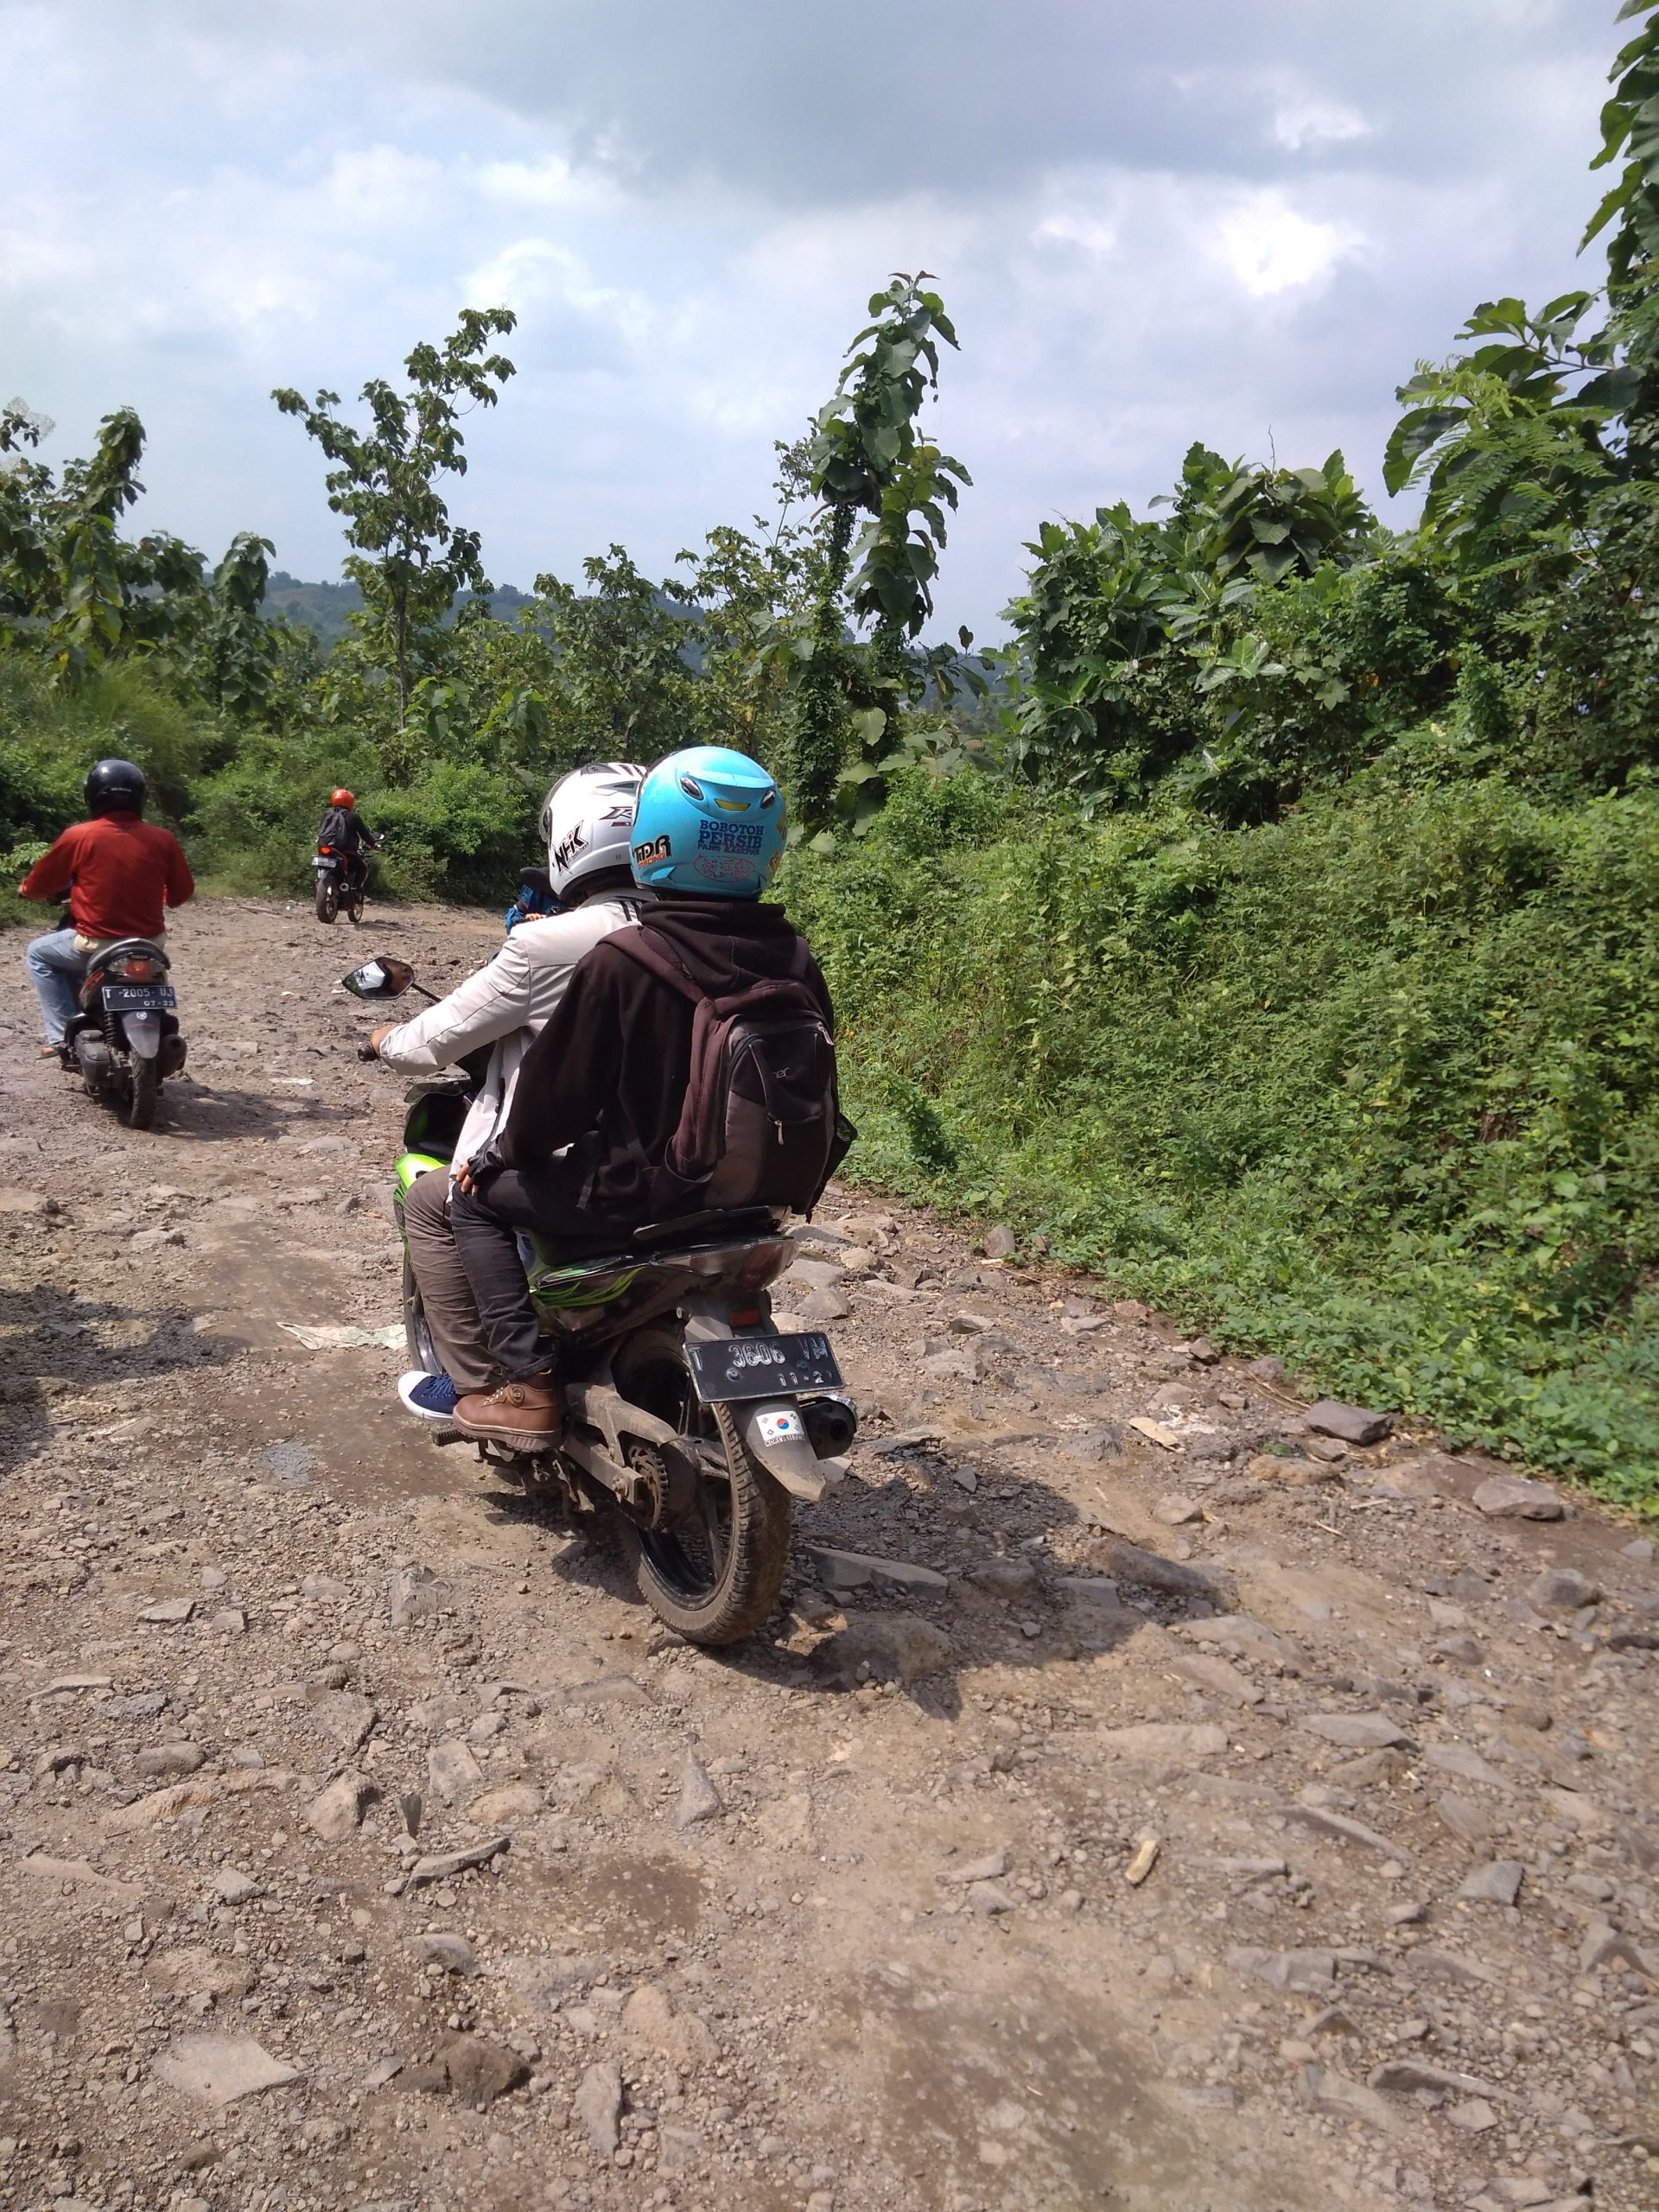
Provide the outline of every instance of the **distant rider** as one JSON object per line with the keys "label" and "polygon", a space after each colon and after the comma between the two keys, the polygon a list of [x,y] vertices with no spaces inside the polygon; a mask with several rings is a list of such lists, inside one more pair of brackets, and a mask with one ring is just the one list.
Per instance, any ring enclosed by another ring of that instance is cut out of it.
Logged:
{"label": "distant rider", "polygon": [[322,817],[316,840],[319,849],[327,844],[346,855],[348,880],[353,889],[360,889],[366,881],[367,865],[362,849],[365,845],[378,850],[385,842],[384,836],[372,832],[357,812],[354,794],[346,787],[335,787]]}
{"label": "distant rider", "polygon": [[[635,918],[647,901],[635,888],[628,857],[635,797],[645,771],[632,764],[613,762],[583,767],[564,777],[549,793],[540,820],[548,853],[547,884],[559,912],[519,921],[490,963],[437,1003],[406,1022],[375,1031],[370,1041],[393,1071],[412,1079],[453,1065],[480,1047],[490,1048],[487,1066],[461,1134],[455,1158],[463,1160],[493,1138],[512,1102],[520,1065],[531,1042],[556,1009],[579,962],[606,934]],[[426,1419],[448,1419],[461,1394],[489,1391],[500,1379],[482,1337],[470,1286],[456,1256],[450,1217],[451,1177],[434,1171],[416,1178],[405,1196],[406,1243],[442,1373],[431,1376],[411,1371],[400,1377],[399,1395],[407,1409]]]}
{"label": "distant rider", "polygon": [[92,953],[111,940],[135,936],[159,942],[164,934],[163,911],[183,905],[194,895],[194,881],[182,850],[168,831],[142,820],[148,785],[140,767],[124,759],[105,759],[96,763],[85,779],[84,797],[90,819],[67,828],[24,878],[18,896],[46,901],[68,891],[71,924],[32,940],[26,950],[26,965],[41,1004],[46,1039],[40,1053],[43,1059],[61,1053],[68,1025],[79,1012],[79,993]]}
{"label": "distant rider", "polygon": [[509,933],[524,920],[552,914],[560,911],[560,901],[553,891],[548,869],[538,866],[529,864],[520,870],[520,887],[518,896],[506,911],[504,918],[505,931]]}

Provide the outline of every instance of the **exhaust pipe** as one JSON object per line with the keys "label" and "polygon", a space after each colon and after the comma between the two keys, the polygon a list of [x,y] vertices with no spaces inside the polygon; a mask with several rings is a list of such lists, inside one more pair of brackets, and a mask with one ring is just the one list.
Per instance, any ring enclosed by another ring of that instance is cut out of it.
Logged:
{"label": "exhaust pipe", "polygon": [[801,1399],[798,1408],[813,1452],[820,1459],[838,1458],[850,1449],[857,1431],[857,1416],[851,1402],[842,1397],[828,1395]]}

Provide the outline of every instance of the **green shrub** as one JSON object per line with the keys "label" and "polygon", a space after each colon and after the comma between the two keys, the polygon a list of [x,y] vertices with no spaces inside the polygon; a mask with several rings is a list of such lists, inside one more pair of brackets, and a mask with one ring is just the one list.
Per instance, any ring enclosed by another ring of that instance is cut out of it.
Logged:
{"label": "green shrub", "polygon": [[785,894],[819,951],[842,1014],[850,1105],[864,1132],[853,1171],[930,1202],[1046,1230],[1058,1255],[1253,1344],[1299,1357],[1329,1384],[1386,1402],[1621,1497],[1659,1503],[1659,794],[1643,787],[1566,807],[1529,798],[1499,779],[1422,779],[1421,729],[1337,797],[1313,800],[1281,823],[1231,830],[1174,810],[1088,824],[964,775],[946,785],[917,773],[857,848],[791,861]]}

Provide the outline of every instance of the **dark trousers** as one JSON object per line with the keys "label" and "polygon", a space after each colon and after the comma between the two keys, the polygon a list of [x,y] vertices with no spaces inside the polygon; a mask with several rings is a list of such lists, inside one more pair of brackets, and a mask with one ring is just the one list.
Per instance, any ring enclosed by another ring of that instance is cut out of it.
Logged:
{"label": "dark trousers", "polygon": [[626,1228],[597,1228],[576,1209],[569,1187],[556,1178],[529,1178],[506,1169],[489,1180],[486,1197],[469,1195],[456,1186],[451,1195],[450,1217],[457,1255],[465,1271],[492,1360],[505,1382],[543,1382],[553,1370],[552,1353],[541,1337],[517,1242],[520,1230],[535,1230],[561,1259],[575,1260],[618,1251],[626,1245]]}

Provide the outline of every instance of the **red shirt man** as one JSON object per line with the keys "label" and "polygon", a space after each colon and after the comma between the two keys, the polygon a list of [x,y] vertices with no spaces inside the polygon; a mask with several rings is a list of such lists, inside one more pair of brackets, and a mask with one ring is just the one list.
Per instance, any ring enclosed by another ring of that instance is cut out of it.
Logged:
{"label": "red shirt man", "polygon": [[156,939],[163,933],[163,909],[179,907],[193,896],[194,880],[181,849],[169,832],[125,810],[104,814],[67,829],[27,875],[19,889],[22,898],[48,899],[70,890],[70,917],[79,937],[98,942],[132,935]]}
{"label": "red shirt man", "polygon": [[111,758],[96,763],[85,779],[85,798],[92,817],[65,830],[18,887],[21,897],[46,899],[70,892],[71,924],[30,941],[24,961],[41,1004],[46,1039],[41,1051],[45,1058],[62,1052],[79,1007],[79,994],[91,950],[99,944],[125,937],[161,938],[165,908],[180,906],[194,895],[194,881],[181,849],[169,833],[141,819],[147,788],[143,772],[130,761]]}

